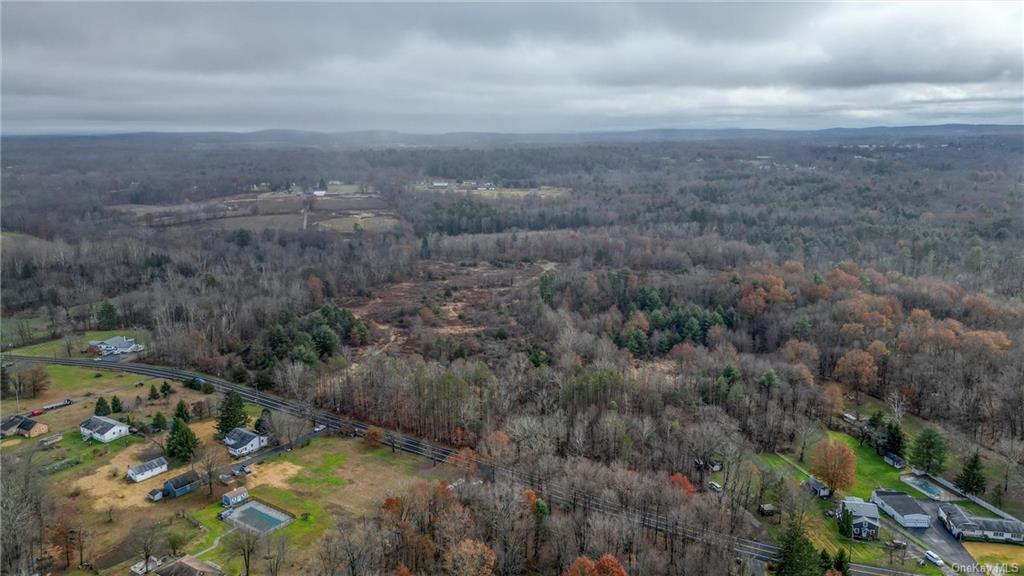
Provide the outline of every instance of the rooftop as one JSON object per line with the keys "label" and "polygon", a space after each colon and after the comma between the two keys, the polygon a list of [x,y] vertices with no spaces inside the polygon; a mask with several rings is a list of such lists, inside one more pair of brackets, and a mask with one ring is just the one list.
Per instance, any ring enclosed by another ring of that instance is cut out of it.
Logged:
{"label": "rooftop", "polygon": [[129,468],[129,473],[136,474],[140,474],[161,467],[167,467],[168,463],[165,457],[161,456],[160,457],[138,465]]}
{"label": "rooftop", "polygon": [[888,506],[892,508],[895,512],[901,515],[918,514],[927,515],[927,513],[914,498],[903,492],[895,491],[876,490],[873,493]]}
{"label": "rooftop", "polygon": [[95,434],[104,434],[116,426],[123,425],[122,423],[107,417],[101,416],[93,416],[80,424],[81,427]]}
{"label": "rooftop", "polygon": [[246,445],[258,436],[254,431],[242,428],[235,428],[224,437],[224,444],[230,447]]}
{"label": "rooftop", "polygon": [[189,471],[166,481],[175,489],[194,484],[200,480],[198,473],[193,470]]}
{"label": "rooftop", "polygon": [[877,507],[874,503],[865,502],[861,499],[856,497],[848,497],[843,499],[842,506],[844,510],[849,510],[854,517],[864,517],[877,519],[879,515]]}

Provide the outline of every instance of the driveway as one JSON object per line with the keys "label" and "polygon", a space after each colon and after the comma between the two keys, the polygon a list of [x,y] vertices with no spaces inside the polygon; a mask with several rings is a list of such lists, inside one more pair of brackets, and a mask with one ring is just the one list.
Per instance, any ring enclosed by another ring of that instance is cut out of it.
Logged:
{"label": "driveway", "polygon": [[975,561],[957,539],[948,532],[938,517],[939,502],[921,499],[917,501],[931,518],[929,529],[904,529],[913,534],[926,543],[931,550],[943,558],[947,565],[956,564],[962,566],[974,565]]}

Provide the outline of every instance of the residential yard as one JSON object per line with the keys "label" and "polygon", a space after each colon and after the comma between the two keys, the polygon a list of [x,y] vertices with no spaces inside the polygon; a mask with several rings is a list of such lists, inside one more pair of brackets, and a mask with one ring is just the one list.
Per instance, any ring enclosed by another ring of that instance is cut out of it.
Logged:
{"label": "residential yard", "polygon": [[98,340],[105,340],[115,336],[123,336],[136,339],[138,343],[145,344],[137,332],[129,329],[118,329],[103,331],[88,331],[83,333],[70,335],[71,355],[68,355],[68,342],[63,338],[13,349],[7,352],[16,355],[81,358],[89,358],[94,356],[86,352],[88,342]]}
{"label": "residential yard", "polygon": [[[245,484],[252,497],[287,511],[296,519],[280,531],[289,539],[292,552],[287,569],[287,574],[306,574],[315,555],[313,549],[325,533],[338,523],[374,515],[386,497],[401,494],[418,481],[446,478],[449,471],[443,467],[433,467],[430,462],[402,453],[392,453],[388,447],[367,447],[360,440],[344,437],[322,437],[312,440],[309,445],[269,459],[254,466],[253,473],[245,478]],[[216,501],[193,513],[193,518],[207,528],[188,548],[191,553],[198,553],[209,548],[217,537],[229,531],[231,526],[215,517],[222,508]],[[231,574],[240,569],[241,560],[231,556],[222,540],[219,546],[200,557],[227,568]]]}

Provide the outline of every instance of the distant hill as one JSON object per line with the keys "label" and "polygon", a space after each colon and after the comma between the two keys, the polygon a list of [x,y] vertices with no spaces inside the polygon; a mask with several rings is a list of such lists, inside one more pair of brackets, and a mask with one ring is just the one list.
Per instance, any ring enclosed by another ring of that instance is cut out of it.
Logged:
{"label": "distant hill", "polygon": [[291,130],[266,130],[246,133],[224,132],[147,132],[101,135],[67,135],[3,136],[3,141],[22,148],[36,146],[49,147],[59,142],[62,146],[75,147],[80,146],[117,148],[166,147],[202,147],[245,146],[261,148],[281,148],[306,147],[348,149],[361,148],[444,147],[487,147],[533,145],[563,145],[593,143],[626,143],[742,139],[788,139],[813,140],[883,139],[890,141],[912,138],[990,136],[1024,136],[1024,125],[993,125],[946,124],[940,125],[851,128],[832,128],[819,130],[721,129],[668,129],[559,133],[518,133],[458,132],[435,134],[416,134],[393,131],[319,132]]}

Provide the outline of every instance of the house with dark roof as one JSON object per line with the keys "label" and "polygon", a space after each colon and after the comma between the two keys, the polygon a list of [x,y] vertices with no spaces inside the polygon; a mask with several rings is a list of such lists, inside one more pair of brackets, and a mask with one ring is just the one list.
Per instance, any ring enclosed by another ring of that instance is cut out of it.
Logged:
{"label": "house with dark roof", "polygon": [[191,555],[185,555],[156,569],[155,573],[159,576],[224,576],[225,572],[221,570],[218,566],[199,560]]}
{"label": "house with dark roof", "polygon": [[84,440],[94,439],[99,441],[105,443],[129,434],[129,425],[110,418],[102,416],[93,416],[80,424],[80,431]]}
{"label": "house with dark roof", "polygon": [[840,509],[840,516],[848,512],[851,514],[853,531],[852,536],[856,539],[873,540],[878,538],[880,524],[879,519],[878,508],[874,503],[864,502],[861,498],[849,496],[841,500]]}
{"label": "house with dark roof", "polygon": [[870,500],[905,528],[928,528],[930,523],[930,516],[920,505],[917,500],[906,493],[897,491],[874,490],[871,495]]}
{"label": "house with dark roof", "polygon": [[165,457],[161,456],[157,458],[144,463],[133,466],[128,469],[127,476],[132,482],[140,482],[158,475],[167,472],[168,468],[168,463]]}
{"label": "house with dark roof", "polygon": [[236,458],[256,451],[268,445],[268,437],[260,434],[252,430],[241,428],[235,428],[224,437],[223,441],[231,455]]}
{"label": "house with dark roof", "polygon": [[816,478],[810,475],[804,482],[803,484],[807,489],[820,498],[826,498],[831,495],[831,491],[826,485]]}
{"label": "house with dark roof", "polygon": [[973,540],[1016,543],[1024,545],[1024,522],[1015,519],[999,518],[985,518],[972,516],[959,506],[955,504],[941,504],[939,508],[939,518],[950,533],[959,540]]}
{"label": "house with dark roof", "polygon": [[5,437],[16,435],[32,438],[47,433],[49,429],[46,424],[24,416],[17,415],[6,418],[0,423],[0,436]]}
{"label": "house with dark roof", "polygon": [[198,473],[193,470],[189,471],[168,480],[164,484],[164,494],[169,497],[181,497],[195,490],[201,483],[201,479]]}
{"label": "house with dark roof", "polygon": [[903,469],[906,464],[904,459],[900,456],[894,453],[890,452],[886,452],[883,458],[886,463],[893,467],[897,469]]}

